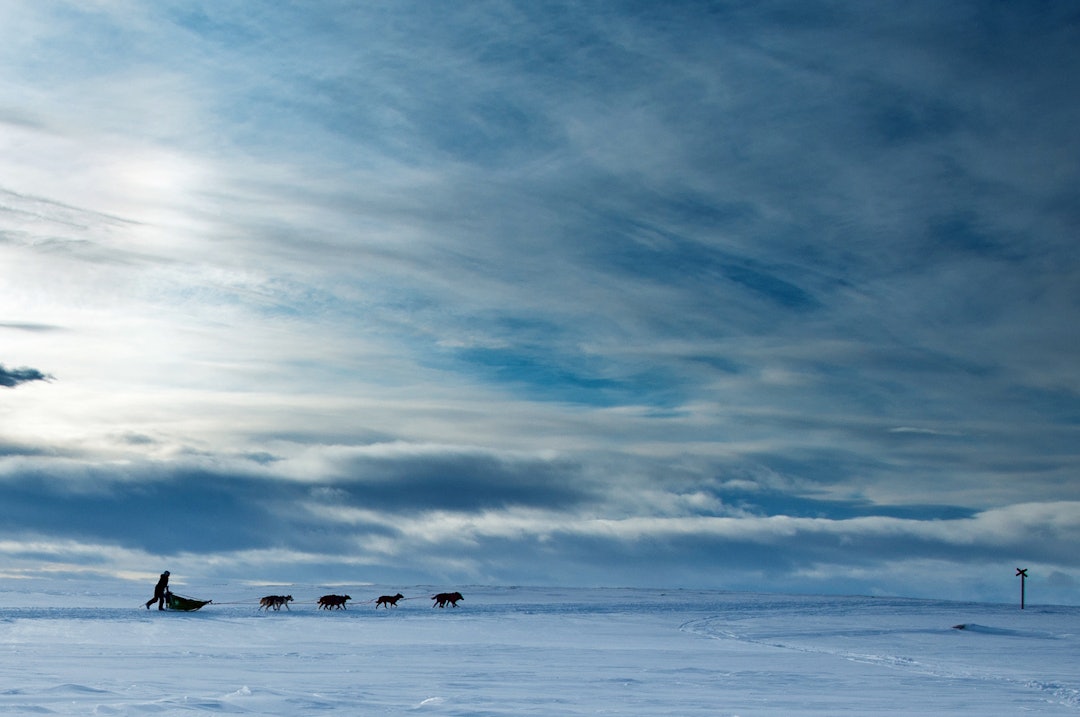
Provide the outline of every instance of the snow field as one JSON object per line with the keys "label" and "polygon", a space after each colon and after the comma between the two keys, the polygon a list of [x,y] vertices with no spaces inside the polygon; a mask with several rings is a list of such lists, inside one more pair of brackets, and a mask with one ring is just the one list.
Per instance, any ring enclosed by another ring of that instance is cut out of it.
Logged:
{"label": "snow field", "polygon": [[[47,596],[0,591],[0,713],[60,715],[323,714],[388,715],[671,715],[690,716],[963,714],[968,715],[1080,715],[1080,608],[1003,606],[879,598],[777,596],[687,591],[461,588],[466,598],[459,608],[432,609],[427,588],[400,589],[412,599],[389,611],[363,601],[394,590],[364,587],[321,591],[347,592],[356,598],[347,611],[323,611],[306,602],[280,612],[258,612],[256,604],[212,604],[195,613],[161,613],[90,598],[95,607],[40,606]],[[239,602],[263,594],[289,592],[301,602],[321,589],[293,586],[256,593],[243,586],[217,586],[211,594],[193,590],[193,596]],[[60,594],[52,601],[78,605],[80,596]]]}

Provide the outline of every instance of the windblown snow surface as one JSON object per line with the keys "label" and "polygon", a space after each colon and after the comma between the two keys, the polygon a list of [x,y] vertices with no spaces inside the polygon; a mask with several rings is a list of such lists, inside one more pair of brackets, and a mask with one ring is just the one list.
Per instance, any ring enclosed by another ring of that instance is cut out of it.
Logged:
{"label": "windblown snow surface", "polygon": [[[176,592],[215,602],[194,613],[146,611],[141,604],[149,595],[14,588],[0,587],[0,713],[27,715],[187,715],[191,714],[304,715],[741,715],[1080,715],[1080,608],[962,603],[893,598],[792,596],[676,590],[455,587],[466,596],[459,608],[432,608],[433,587],[185,586]],[[296,599],[289,611],[259,612],[258,596],[288,593]],[[319,611],[314,600],[326,592],[353,595],[347,610]],[[374,597],[400,591],[407,596],[396,609],[374,609]]]}

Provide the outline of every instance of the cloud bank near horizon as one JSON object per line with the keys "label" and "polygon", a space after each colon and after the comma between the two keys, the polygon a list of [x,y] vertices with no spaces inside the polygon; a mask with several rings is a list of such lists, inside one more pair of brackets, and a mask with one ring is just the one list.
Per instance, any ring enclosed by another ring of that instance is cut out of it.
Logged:
{"label": "cloud bank near horizon", "polygon": [[[1080,102],[1066,80],[1080,65],[1078,14],[1037,4],[823,3],[551,4],[533,8],[493,0],[450,11],[418,2],[382,7],[321,1],[305,8],[244,3],[53,3],[0,10],[0,142],[8,169],[0,182],[0,258],[3,262],[0,361],[35,368],[1,370],[0,436],[4,572],[23,575],[91,562],[108,574],[186,570],[190,575],[429,582],[703,585],[751,589],[859,591],[1011,599],[1014,561],[1055,577],[1047,599],[1076,603],[1076,428],[1080,405],[1076,160]],[[920,576],[934,565],[953,577],[931,587]]]}

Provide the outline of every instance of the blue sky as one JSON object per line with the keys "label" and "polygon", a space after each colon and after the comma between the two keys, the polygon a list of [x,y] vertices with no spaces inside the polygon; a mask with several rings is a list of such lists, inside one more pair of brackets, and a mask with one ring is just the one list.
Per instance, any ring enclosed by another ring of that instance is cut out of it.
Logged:
{"label": "blue sky", "polygon": [[1014,600],[1016,566],[1029,568],[1029,601],[1080,602],[1080,331],[1080,135],[1080,12],[1067,3],[1007,2],[364,3],[45,1],[0,7],[0,575],[5,579],[85,576],[149,581],[166,567],[181,580],[681,586]]}

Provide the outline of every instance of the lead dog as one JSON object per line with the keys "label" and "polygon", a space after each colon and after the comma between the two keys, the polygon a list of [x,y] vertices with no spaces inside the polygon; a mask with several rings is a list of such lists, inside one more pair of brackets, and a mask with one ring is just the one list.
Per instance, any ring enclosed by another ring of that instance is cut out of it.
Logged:
{"label": "lead dog", "polygon": [[346,609],[345,605],[346,601],[351,599],[351,596],[346,595],[342,596],[338,595],[326,595],[319,598],[318,603],[319,609],[324,609],[328,610],[333,609]]}
{"label": "lead dog", "polygon": [[400,592],[392,596],[380,596],[377,600],[375,607],[377,610],[380,605],[384,605],[388,610],[390,606],[396,607],[398,601],[404,597]]}
{"label": "lead dog", "polygon": [[463,597],[460,592],[451,592],[449,593],[440,593],[435,595],[430,599],[434,600],[433,607],[445,608],[446,604],[450,603],[453,607],[457,608],[457,602],[463,600]]}
{"label": "lead dog", "polygon": [[275,595],[271,595],[260,598],[260,608],[269,611],[271,608],[278,612],[283,605],[289,611],[288,603],[294,599],[291,595],[283,596]]}

